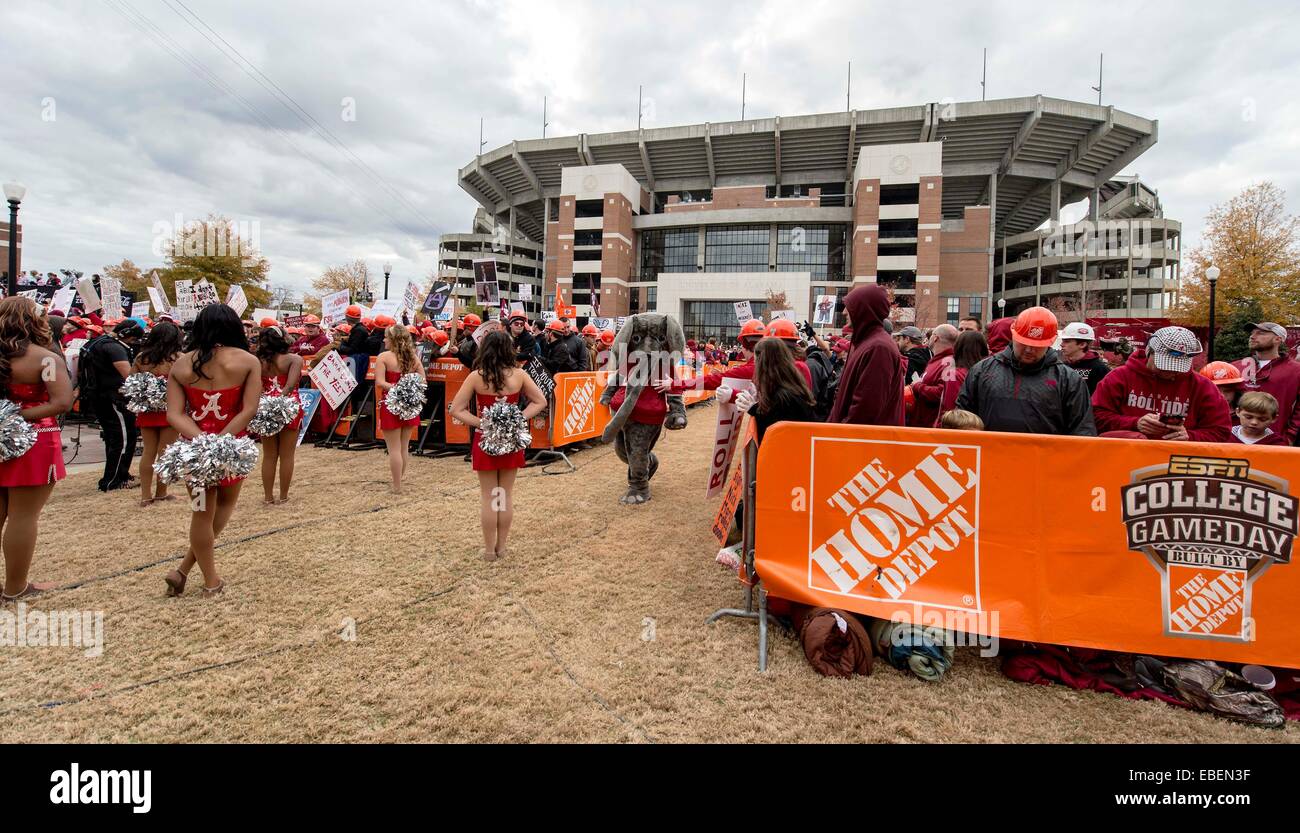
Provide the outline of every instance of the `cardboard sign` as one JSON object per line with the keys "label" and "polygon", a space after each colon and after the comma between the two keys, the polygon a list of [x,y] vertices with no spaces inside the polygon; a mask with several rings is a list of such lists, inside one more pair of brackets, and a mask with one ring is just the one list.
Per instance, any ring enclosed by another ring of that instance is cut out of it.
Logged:
{"label": "cardboard sign", "polygon": [[[1300,460],[1292,448],[1142,441],[784,422],[768,431],[761,446],[757,482],[757,569],[770,593],[781,598],[927,624],[1021,640],[1134,653],[1299,667],[1300,569],[1291,558],[1300,506],[1292,486],[1300,481]],[[791,494],[806,494],[806,502],[792,505]]]}
{"label": "cardboard sign", "polygon": [[68,314],[73,303],[76,293],[75,287],[68,286],[58,289],[54,294],[50,303],[49,309]]}
{"label": "cardboard sign", "polygon": [[147,291],[153,311],[160,315],[170,311],[165,301],[156,288],[152,286],[147,286]]}
{"label": "cardboard sign", "polygon": [[102,277],[100,284],[105,318],[121,316],[123,312],[122,295],[122,288],[120,280],[109,277]]}
{"label": "cardboard sign", "polygon": [[[157,270],[151,270],[150,277],[151,284],[157,294],[157,300],[154,301],[155,305],[155,311],[161,314],[166,311],[172,306],[169,301],[168,296]],[[151,300],[155,294],[150,293]]]}
{"label": "cardboard sign", "polygon": [[83,311],[87,313],[96,311],[103,308],[100,298],[94,287],[94,283],[92,278],[82,278],[77,283],[77,294],[81,297]]}
{"label": "cardboard sign", "polygon": [[498,306],[500,298],[500,291],[497,273],[497,267],[495,259],[479,259],[472,261],[475,283],[476,302],[486,309]]}
{"label": "cardboard sign", "polygon": [[315,363],[309,374],[312,383],[321,393],[332,409],[338,409],[357,386],[357,381],[349,366],[336,351],[330,353]]}
{"label": "cardboard sign", "polygon": [[477,344],[481,345],[483,339],[488,333],[505,330],[500,321],[493,320],[484,323],[475,329],[471,336]]}
{"label": "cardboard sign", "polygon": [[278,311],[261,308],[255,308],[251,317],[252,322],[260,326],[260,323],[263,319],[268,318],[279,321],[279,315]]}
{"label": "cardboard sign", "polygon": [[144,318],[148,316],[150,309],[150,304],[146,301],[134,303],[131,309],[130,316],[136,318]]}
{"label": "cardboard sign", "polygon": [[[718,418],[706,491],[706,498],[711,498],[723,491],[726,487],[732,460],[739,439],[742,434],[741,425],[743,415],[735,408],[734,395],[730,401],[722,403],[719,399]],[[740,379],[727,379],[725,385],[737,393],[744,391],[752,391],[753,385],[750,380]]]}
{"label": "cardboard sign", "polygon": [[345,312],[350,303],[350,291],[345,289],[323,296],[321,300],[322,311],[321,315],[323,327],[329,327],[341,323],[345,320]]}
{"label": "cardboard sign", "polygon": [[241,286],[237,284],[232,284],[228,289],[225,304],[233,309],[237,316],[242,317],[243,313],[248,307],[248,302],[246,294]]}
{"label": "cardboard sign", "polygon": [[818,295],[816,301],[813,323],[820,326],[832,326],[836,308],[836,296],[832,295]]}
{"label": "cardboard sign", "polygon": [[176,298],[176,308],[179,322],[183,323],[194,320],[197,316],[197,305],[194,295],[193,282],[189,280],[177,280],[174,285],[174,290]]}
{"label": "cardboard sign", "polygon": [[300,446],[322,398],[321,391],[309,388],[299,388],[298,395],[302,409],[302,423],[297,435],[296,445]]}
{"label": "cardboard sign", "polygon": [[376,318],[382,315],[386,315],[393,318],[394,320],[398,320],[400,315],[401,299],[385,299],[375,303],[371,310],[369,317]]}
{"label": "cardboard sign", "polygon": [[68,367],[71,378],[75,380],[77,376],[80,352],[82,348],[90,339],[79,338],[71,340],[64,350],[65,360]]}
{"label": "cardboard sign", "polygon": [[716,513],[712,524],[711,531],[719,547],[724,547],[734,520],[736,508],[743,497],[744,488],[743,465],[737,465],[733,470],[721,503]]}
{"label": "cardboard sign", "polygon": [[530,300],[533,296],[533,288],[532,284],[526,283],[522,283],[518,284],[518,293],[521,300]]}
{"label": "cardboard sign", "polygon": [[215,305],[220,303],[219,295],[215,286],[205,279],[198,282],[193,286],[195,303],[196,307],[200,309],[207,306]]}
{"label": "cardboard sign", "polygon": [[745,300],[743,301],[738,301],[734,303],[735,310],[738,322],[741,324],[753,319],[753,315],[750,301]]}
{"label": "cardboard sign", "polygon": [[435,281],[431,287],[422,306],[422,311],[427,315],[436,319],[436,315],[442,311],[446,303],[451,299],[452,287],[450,283],[443,281]]}

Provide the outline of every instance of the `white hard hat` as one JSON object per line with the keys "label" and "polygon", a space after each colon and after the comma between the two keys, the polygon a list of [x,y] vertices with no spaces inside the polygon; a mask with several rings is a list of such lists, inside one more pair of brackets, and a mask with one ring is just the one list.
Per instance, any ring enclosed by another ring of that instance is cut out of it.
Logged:
{"label": "white hard hat", "polygon": [[1060,333],[1060,338],[1063,340],[1073,339],[1091,342],[1095,339],[1095,333],[1093,328],[1085,323],[1079,322],[1074,322],[1067,325],[1064,330]]}

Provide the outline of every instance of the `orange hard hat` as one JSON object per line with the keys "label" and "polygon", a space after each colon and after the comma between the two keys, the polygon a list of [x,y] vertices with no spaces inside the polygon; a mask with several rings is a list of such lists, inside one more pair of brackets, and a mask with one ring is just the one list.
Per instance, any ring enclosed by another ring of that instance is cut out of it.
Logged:
{"label": "orange hard hat", "polygon": [[312,314],[308,314],[303,317],[303,325],[320,325],[320,318]]}
{"label": "orange hard hat", "polygon": [[568,328],[564,322],[558,319],[554,319],[546,324],[546,329],[562,333],[566,332]]}
{"label": "orange hard hat", "polygon": [[286,329],[288,334],[297,335],[305,335],[305,327],[290,327]]}
{"label": "orange hard hat", "polygon": [[767,333],[766,329],[761,321],[757,319],[751,319],[742,325],[739,337],[741,340],[752,337],[755,338],[763,338]]}
{"label": "orange hard hat", "polygon": [[474,329],[482,324],[481,318],[475,314],[471,313],[466,313],[462,319],[462,327],[466,329]]}
{"label": "orange hard hat", "polygon": [[1200,371],[1201,375],[1218,385],[1230,385],[1240,383],[1244,380],[1239,369],[1230,363],[1222,361],[1215,361],[1207,364]]}
{"label": "orange hard hat", "polygon": [[407,325],[407,329],[409,333],[413,336],[419,336],[420,332],[419,328],[413,325]]}
{"label": "orange hard hat", "polygon": [[569,328],[570,332],[576,333],[580,332],[575,322],[569,322]]}
{"label": "orange hard hat", "polygon": [[517,318],[527,321],[527,316],[525,312],[521,310],[514,310],[509,314],[508,319],[512,321]]}
{"label": "orange hard hat", "polygon": [[614,343],[616,336],[615,331],[607,329],[600,332],[600,338],[603,343],[608,346]]}
{"label": "orange hard hat", "polygon": [[1032,307],[1021,312],[1012,324],[1012,339],[1016,342],[1033,347],[1050,347],[1055,341],[1058,329],[1057,317],[1049,310],[1043,307]]}
{"label": "orange hard hat", "polygon": [[589,323],[583,327],[581,331],[582,335],[595,337],[599,335],[600,331],[594,324]]}
{"label": "orange hard hat", "polygon": [[447,344],[449,340],[447,333],[441,330],[433,329],[429,331],[431,339],[438,345],[441,346]]}
{"label": "orange hard hat", "polygon": [[373,319],[368,317],[360,319],[360,324],[368,329],[373,329],[375,323]]}
{"label": "orange hard hat", "polygon": [[259,322],[259,326],[265,328],[277,326],[278,324],[277,320],[273,318],[267,317],[263,317]]}
{"label": "orange hard hat", "polygon": [[390,316],[381,314],[374,318],[374,325],[379,328],[386,329],[396,324],[396,320]]}
{"label": "orange hard hat", "polygon": [[767,336],[777,338],[788,341],[797,341],[799,336],[796,326],[793,322],[786,319],[777,319],[770,322],[767,327]]}
{"label": "orange hard hat", "polygon": [[360,318],[362,314],[361,306],[353,304],[347,307],[345,311],[345,316],[351,318]]}
{"label": "orange hard hat", "polygon": [[352,329],[352,325],[347,323],[341,323],[334,328],[345,335],[349,335]]}

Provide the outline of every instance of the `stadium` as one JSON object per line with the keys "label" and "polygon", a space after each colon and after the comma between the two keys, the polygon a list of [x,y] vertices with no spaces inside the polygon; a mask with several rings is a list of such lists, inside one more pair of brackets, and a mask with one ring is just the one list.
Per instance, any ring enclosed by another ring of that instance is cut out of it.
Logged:
{"label": "stadium", "polygon": [[[483,153],[459,171],[459,184],[481,207],[474,231],[497,227],[496,240],[541,257],[542,274],[536,281],[542,309],[554,309],[557,290],[582,319],[657,311],[675,314],[691,336],[735,336],[734,301],[749,300],[760,313],[771,300],[782,298],[800,319],[808,318],[817,295],[844,296],[855,284],[876,282],[891,289],[896,319],[926,327],[972,315],[984,320],[1037,304],[1053,306],[1063,318],[1161,316],[1178,292],[1181,224],[1165,218],[1156,190],[1123,171],[1158,141],[1158,122],[1116,108],[1039,96],[990,101],[954,102],[515,141]],[[1087,216],[1077,224],[1060,225],[1061,208],[1087,199]],[[443,268],[465,288],[473,278],[447,265],[454,254],[444,256]]]}

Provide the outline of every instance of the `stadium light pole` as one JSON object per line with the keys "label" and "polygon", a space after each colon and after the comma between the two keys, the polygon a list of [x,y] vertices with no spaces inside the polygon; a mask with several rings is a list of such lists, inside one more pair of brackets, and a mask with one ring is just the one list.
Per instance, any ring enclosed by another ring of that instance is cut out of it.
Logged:
{"label": "stadium light pole", "polygon": [[1208,338],[1209,342],[1208,353],[1208,361],[1213,362],[1215,358],[1215,334],[1216,312],[1216,285],[1222,271],[1216,266],[1212,265],[1206,271],[1206,277],[1209,283],[1210,290],[1209,297],[1209,329]]}
{"label": "stadium light pole", "polygon": [[23,185],[16,183],[4,183],[3,190],[10,209],[8,250],[8,274],[7,297],[16,297],[18,290],[18,282],[17,277],[18,259],[17,218],[19,206],[25,194],[26,189]]}

